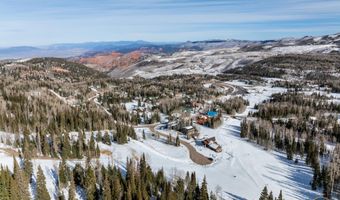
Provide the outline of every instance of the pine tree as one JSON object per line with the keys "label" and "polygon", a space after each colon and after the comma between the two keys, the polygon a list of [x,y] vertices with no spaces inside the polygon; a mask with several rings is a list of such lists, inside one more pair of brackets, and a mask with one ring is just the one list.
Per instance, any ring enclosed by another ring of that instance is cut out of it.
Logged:
{"label": "pine tree", "polygon": [[121,190],[122,188],[119,178],[116,176],[113,181],[112,194],[114,200],[119,200],[121,197]]}
{"label": "pine tree", "polygon": [[261,193],[261,195],[259,199],[260,200],[268,200],[268,191],[266,186],[265,186]]}
{"label": "pine tree", "polygon": [[60,164],[59,163],[59,168],[58,172],[59,176],[59,183],[61,188],[65,187],[66,186],[68,182],[70,177],[69,168],[67,167],[65,159],[62,158],[62,160]]}
{"label": "pine tree", "polygon": [[29,198],[28,186],[28,182],[22,171],[17,162],[15,158],[13,156],[14,163],[13,176],[18,186],[18,196],[23,200],[28,200]]}
{"label": "pine tree", "polygon": [[108,132],[105,132],[103,139],[103,143],[109,145],[111,145],[111,140],[110,136]]}
{"label": "pine tree", "polygon": [[33,173],[33,165],[31,160],[31,156],[29,152],[28,154],[27,150],[24,154],[24,171],[26,176],[30,183],[31,181],[31,177]]}
{"label": "pine tree", "polygon": [[[10,196],[10,198],[14,200],[20,200],[20,194],[19,190],[20,191],[17,181],[9,174],[8,175],[10,176],[9,181],[10,179],[9,183],[9,187],[8,189]],[[7,169],[8,173],[10,172]]]}
{"label": "pine tree", "polygon": [[49,156],[50,154],[50,146],[48,140],[49,139],[45,136],[42,136],[42,141],[43,139],[42,146],[43,144],[42,148],[42,152],[44,156]]}
{"label": "pine tree", "polygon": [[190,180],[187,187],[187,192],[185,194],[185,199],[190,199],[190,200],[195,198],[195,194],[196,182],[196,175],[194,171],[191,175]]}
{"label": "pine tree", "polygon": [[142,133],[143,137],[143,140],[146,140],[145,130],[143,129]]}
{"label": "pine tree", "polygon": [[268,197],[268,200],[274,200],[273,194],[272,191],[271,191]]}
{"label": "pine tree", "polygon": [[112,197],[110,184],[108,178],[108,176],[105,176],[104,180],[103,189],[103,200],[111,200]]}
{"label": "pine tree", "polygon": [[46,184],[45,177],[42,170],[40,166],[38,167],[37,178],[36,200],[50,200],[50,197],[46,187]]}
{"label": "pine tree", "polygon": [[0,179],[0,199],[3,200],[10,200],[10,195],[9,193],[7,184],[8,180],[6,180],[6,176],[5,174],[6,172],[2,168],[1,166]]}
{"label": "pine tree", "polygon": [[184,199],[185,186],[184,183],[183,178],[182,180],[181,178],[177,180],[176,185],[174,189],[177,195],[177,199]]}
{"label": "pine tree", "polygon": [[102,134],[99,130],[96,135],[96,140],[97,144],[98,142],[102,142]]}
{"label": "pine tree", "polygon": [[176,143],[175,143],[177,147],[180,146],[180,140],[178,134],[176,138]]}
{"label": "pine tree", "polygon": [[277,200],[283,200],[282,190],[281,189]]}
{"label": "pine tree", "polygon": [[210,200],[217,200],[217,198],[215,194],[211,191],[210,194]]}
{"label": "pine tree", "polygon": [[96,152],[95,154],[96,149],[94,135],[92,132],[91,134],[89,146],[90,157],[93,157],[91,158],[95,157]]}
{"label": "pine tree", "polygon": [[84,153],[83,153],[85,148],[84,135],[82,131],[79,131],[78,136],[77,144],[78,154],[78,159],[82,159],[84,155]]}
{"label": "pine tree", "polygon": [[62,151],[61,155],[63,159],[66,159],[71,157],[71,147],[69,139],[69,135],[68,134],[64,134],[62,146]]}
{"label": "pine tree", "polygon": [[312,181],[312,190],[316,190],[319,184],[318,185],[320,173],[320,171],[318,167],[316,168],[314,168],[313,180]]}
{"label": "pine tree", "polygon": [[88,164],[85,174],[84,184],[86,191],[86,195],[88,200],[93,200],[95,199],[96,187],[96,179],[95,174],[91,166],[89,165]]}
{"label": "pine tree", "polygon": [[100,158],[100,149],[98,144],[97,143],[96,150],[95,154],[96,158]]}
{"label": "pine tree", "polygon": [[325,167],[323,175],[323,193],[324,197],[330,199],[331,197],[331,189],[332,191],[331,184],[331,175],[330,171],[328,167]]}
{"label": "pine tree", "polygon": [[209,196],[207,186],[206,178],[204,175],[204,177],[200,191],[200,200],[209,200]]}
{"label": "pine tree", "polygon": [[76,191],[75,182],[74,184],[73,176],[69,179],[71,179],[70,181],[69,192],[68,190],[69,196],[69,200],[76,200],[76,194],[75,196]]}

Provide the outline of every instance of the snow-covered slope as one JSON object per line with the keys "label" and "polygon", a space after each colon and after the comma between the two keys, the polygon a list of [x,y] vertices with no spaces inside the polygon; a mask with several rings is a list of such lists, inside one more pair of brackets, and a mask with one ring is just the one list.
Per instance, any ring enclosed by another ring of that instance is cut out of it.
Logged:
{"label": "snow-covered slope", "polygon": [[244,66],[251,63],[273,56],[289,54],[325,53],[340,52],[340,34],[335,34],[319,37],[312,37],[308,36],[299,39],[289,38],[279,40],[267,41],[258,41],[252,42],[248,41],[226,41],[204,42],[184,43],[181,50],[171,54],[154,54],[147,56],[144,60],[129,66],[122,68],[116,68],[111,71],[110,75],[117,78],[124,77],[139,76],[149,78],[165,75],[180,74],[205,74],[216,75],[230,69]]}
{"label": "snow-covered slope", "polygon": [[[99,160],[102,165],[114,164],[119,166],[123,171],[127,157],[132,158],[139,158],[144,152],[147,161],[153,170],[164,169],[169,179],[175,178],[177,176],[185,176],[186,171],[195,171],[199,180],[201,182],[206,175],[209,189],[225,199],[258,199],[261,191],[266,184],[276,197],[282,189],[285,199],[312,199],[320,195],[318,191],[312,191],[309,183],[312,178],[312,171],[310,167],[306,166],[301,159],[297,165],[292,161],[287,160],[285,154],[274,151],[266,151],[261,147],[247,141],[239,137],[241,118],[251,111],[254,105],[270,97],[272,93],[282,92],[286,89],[271,86],[270,84],[261,86],[257,85],[248,85],[239,81],[232,81],[225,84],[236,86],[241,86],[247,89],[249,93],[244,96],[251,103],[244,113],[238,115],[240,118],[236,119],[228,116],[223,116],[223,124],[216,129],[207,128],[199,125],[195,125],[202,137],[215,137],[224,150],[220,153],[216,153],[191,140],[189,141],[198,152],[207,156],[214,158],[214,162],[206,166],[195,164],[190,158],[188,150],[185,146],[176,147],[171,145],[166,144],[166,139],[157,140],[153,137],[150,129],[146,128],[135,128],[139,140],[131,140],[128,144],[120,145],[114,143],[110,146],[100,143],[99,146],[102,151],[111,152],[110,154],[102,154]],[[33,159],[35,174],[39,164],[45,173],[48,190],[52,199],[56,199],[57,195],[57,188],[55,176],[57,167],[60,161],[53,159]],[[1,143],[0,154],[0,164],[6,166],[12,169],[13,165],[12,156],[5,153],[4,149],[8,147]],[[72,160],[68,161],[68,166],[73,166],[77,163],[85,163],[85,160]],[[8,134],[0,132],[1,137],[7,138]],[[78,189],[78,196],[81,200],[82,191]],[[145,141],[143,138],[143,129],[146,136]],[[87,133],[87,140],[91,134]]]}
{"label": "snow-covered slope", "polygon": [[122,69],[118,68],[110,72],[110,75],[114,77],[120,77],[139,76],[149,78],[165,75],[180,74],[206,74],[215,75],[223,72],[229,69],[240,67],[242,67],[248,64],[273,56],[287,54],[323,53],[327,53],[337,51],[339,51],[339,47],[335,44],[318,44],[316,45],[299,45],[277,46],[268,46],[264,49],[251,51],[246,51],[239,47],[235,47],[219,49],[213,49],[201,51],[183,51],[175,53],[171,55],[153,55],[142,61],[128,67]]}
{"label": "snow-covered slope", "polygon": [[[312,178],[312,172],[310,168],[303,164],[295,164],[291,161],[287,161],[285,155],[277,152],[269,152],[261,149],[261,148],[238,137],[240,120],[229,118],[217,130],[201,127],[198,129],[206,136],[215,136],[219,142],[223,147],[223,151],[217,161],[208,166],[201,166],[193,163],[190,159],[186,148],[182,147],[177,148],[163,143],[152,140],[140,141],[132,141],[125,145],[121,145],[113,144],[109,146],[101,144],[99,148],[108,150],[112,152],[112,156],[101,155],[100,162],[105,165],[113,163],[123,167],[127,157],[133,158],[145,153],[147,161],[151,166],[155,170],[163,168],[170,179],[179,176],[185,176],[185,171],[195,171],[199,180],[202,181],[203,177],[207,177],[209,189],[215,192],[225,199],[257,199],[262,188],[266,185],[271,189],[276,197],[282,189],[286,199],[310,199],[320,194],[310,190],[309,182]],[[55,175],[59,160],[38,159],[33,161],[35,172],[40,164],[46,177],[47,187],[52,199],[56,199],[57,195],[57,180],[55,180]],[[12,157],[1,152],[0,163],[6,165],[11,169],[13,165]],[[68,164],[71,166],[80,161],[69,161]]]}

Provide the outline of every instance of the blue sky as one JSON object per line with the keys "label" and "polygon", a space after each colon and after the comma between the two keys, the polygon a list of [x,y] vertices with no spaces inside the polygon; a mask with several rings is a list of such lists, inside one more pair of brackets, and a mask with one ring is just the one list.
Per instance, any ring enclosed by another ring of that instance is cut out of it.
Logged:
{"label": "blue sky", "polygon": [[340,0],[0,0],[0,46],[34,45],[34,46],[57,43],[73,43],[95,41],[139,40],[156,41],[179,41],[213,39],[242,39],[257,40],[274,39],[284,37],[298,37],[306,35],[320,35],[340,32]]}

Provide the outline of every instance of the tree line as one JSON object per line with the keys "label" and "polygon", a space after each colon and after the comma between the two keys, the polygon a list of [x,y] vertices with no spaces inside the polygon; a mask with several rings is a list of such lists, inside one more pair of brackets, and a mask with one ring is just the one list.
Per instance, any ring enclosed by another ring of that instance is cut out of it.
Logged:
{"label": "tree line", "polygon": [[[57,199],[64,200],[75,200],[77,195],[82,194],[86,200],[92,200],[99,199],[108,200],[115,200],[120,199],[129,200],[136,199],[141,200],[146,199],[173,200],[179,199],[188,200],[202,200],[217,199],[216,196],[208,191],[206,178],[205,177],[200,185],[196,178],[196,174],[187,172],[185,178],[177,177],[171,181],[167,179],[166,175],[162,169],[154,173],[147,163],[144,155],[142,155],[139,161],[127,160],[125,171],[114,165],[102,166],[97,162],[94,166],[89,159],[83,168],[81,164],[76,164],[73,168],[69,167],[65,159],[60,162],[58,167],[55,171],[57,187]],[[51,197],[47,189],[46,182],[46,178],[40,165],[35,175],[32,170],[26,174],[26,168],[19,165],[16,159],[14,159],[14,168],[13,173],[7,168],[1,167],[0,172],[0,198],[4,200],[30,200],[29,188],[33,188],[34,199],[39,200],[49,200]]]}

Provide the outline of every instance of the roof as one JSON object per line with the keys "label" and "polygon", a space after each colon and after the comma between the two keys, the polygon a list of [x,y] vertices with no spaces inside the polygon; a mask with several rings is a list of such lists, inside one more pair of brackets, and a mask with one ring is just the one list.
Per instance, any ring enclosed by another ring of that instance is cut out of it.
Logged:
{"label": "roof", "polygon": [[209,142],[212,141],[216,141],[216,138],[214,137],[210,137],[212,138],[208,138],[203,141]]}
{"label": "roof", "polygon": [[208,111],[207,114],[209,117],[217,117],[218,116],[218,112],[212,111]]}
{"label": "roof", "polygon": [[214,143],[209,143],[209,146],[214,149],[216,149],[220,147],[218,144]]}
{"label": "roof", "polygon": [[193,129],[193,126],[186,126],[188,127],[184,127],[184,129],[191,130],[189,129]]}

